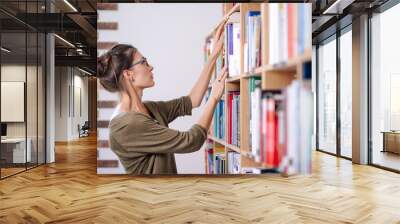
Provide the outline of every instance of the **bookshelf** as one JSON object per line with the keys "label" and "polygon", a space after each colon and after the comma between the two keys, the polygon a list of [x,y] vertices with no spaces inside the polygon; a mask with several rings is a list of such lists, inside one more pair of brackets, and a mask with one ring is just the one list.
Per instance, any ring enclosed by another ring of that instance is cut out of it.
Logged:
{"label": "bookshelf", "polygon": [[[225,83],[225,92],[221,99],[223,108],[214,114],[213,121],[209,131],[205,165],[207,174],[218,174],[247,173],[257,173],[271,171],[287,175],[298,173],[309,173],[311,159],[311,129],[310,120],[312,118],[311,75],[311,4],[271,3],[223,3],[223,16],[222,21],[228,18],[240,18],[228,22],[225,29],[225,49],[218,59],[210,85],[219,74],[219,70],[226,64],[239,67],[230,71]],[[205,60],[211,51],[213,33],[215,29],[206,36],[205,47]],[[223,154],[220,159],[225,160],[223,164],[216,163],[215,154]],[[300,20],[301,13],[309,13],[304,20]],[[310,101],[297,97],[292,93],[298,93]],[[296,168],[289,167],[286,163],[294,163]],[[234,161],[228,161],[234,157],[238,160],[239,165]],[[271,160],[270,155],[274,155],[278,160]],[[231,74],[231,71],[239,71],[239,74]],[[282,21],[273,21],[276,16]],[[239,36],[239,40],[233,40],[234,36]],[[292,112],[297,109],[300,116]],[[263,112],[268,112],[268,108],[272,108],[270,114]],[[267,118],[274,117],[273,123]],[[267,102],[275,106],[267,107]],[[300,130],[300,126],[302,131],[298,133],[292,130]],[[259,96],[254,95],[257,88]],[[274,22],[279,23],[277,28]],[[306,113],[311,113],[303,118]],[[251,119],[256,115],[257,119]],[[276,154],[264,154],[272,152]],[[284,41],[280,40],[283,35]],[[259,111],[260,115],[254,112]],[[238,47],[235,43],[240,43]]]}

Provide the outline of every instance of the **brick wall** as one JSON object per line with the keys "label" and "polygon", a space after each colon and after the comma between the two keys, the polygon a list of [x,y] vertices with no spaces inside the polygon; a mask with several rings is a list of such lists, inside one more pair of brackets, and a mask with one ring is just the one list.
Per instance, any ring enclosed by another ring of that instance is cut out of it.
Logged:
{"label": "brick wall", "polygon": [[[97,148],[97,174],[112,174],[125,173],[121,163],[119,162],[118,158],[110,149],[108,139],[109,132],[108,127],[109,121],[115,107],[118,103],[118,95],[114,93],[110,93],[103,88],[98,81],[97,86],[98,91],[97,96],[97,113],[98,117],[97,124],[97,135],[98,139]],[[99,15],[97,25],[98,33],[98,37],[102,35],[103,32],[111,32],[118,31],[118,23],[113,21],[102,21]],[[118,43],[111,40],[98,40],[97,47],[99,56]],[[118,4],[114,3],[97,3],[97,9],[99,12],[103,11],[118,12]]]}

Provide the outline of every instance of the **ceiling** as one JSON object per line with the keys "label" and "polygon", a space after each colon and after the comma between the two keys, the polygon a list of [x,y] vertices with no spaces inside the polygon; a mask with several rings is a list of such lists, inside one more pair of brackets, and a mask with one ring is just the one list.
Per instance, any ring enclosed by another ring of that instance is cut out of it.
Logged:
{"label": "ceiling", "polygon": [[[37,49],[36,45],[30,42],[34,35],[29,34],[29,32],[39,33],[50,32],[57,34],[55,42],[56,66],[61,65],[78,66],[94,74],[96,69],[96,60],[97,34],[96,30],[97,24],[96,0],[0,0],[0,26],[2,33],[2,46],[7,46],[7,49],[13,49],[7,54],[10,58],[21,58],[26,55],[25,46],[27,46],[28,57],[35,57]],[[27,37],[28,45],[25,44],[25,32],[28,32]]]}
{"label": "ceiling", "polygon": [[371,11],[379,7],[389,0],[311,0],[312,4],[312,20],[313,44],[319,43],[319,42],[336,33],[336,31],[341,29],[351,24],[353,18],[358,16],[369,11]]}

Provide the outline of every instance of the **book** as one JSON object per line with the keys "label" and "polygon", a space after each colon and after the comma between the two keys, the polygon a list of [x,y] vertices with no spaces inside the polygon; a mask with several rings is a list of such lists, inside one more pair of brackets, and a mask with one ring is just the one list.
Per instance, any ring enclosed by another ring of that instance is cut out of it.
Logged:
{"label": "book", "polygon": [[310,86],[306,83],[302,83],[295,79],[284,91],[284,107],[286,108],[284,112],[285,122],[285,134],[284,143],[281,152],[281,162],[279,168],[280,171],[289,175],[298,173],[305,174],[311,173],[311,150],[313,115],[312,104],[313,106],[313,99]]}
{"label": "book", "polygon": [[261,100],[261,77],[250,77],[249,80],[249,111],[250,118],[249,127],[249,147],[251,150],[252,155],[255,159],[258,163],[260,160],[259,154],[260,150],[260,126],[261,118],[260,120]]}
{"label": "book", "polygon": [[247,13],[246,22],[246,38],[245,38],[247,46],[246,51],[247,51],[245,55],[244,60],[246,61],[245,72],[251,71],[253,69],[260,66],[261,64],[261,15],[259,11],[250,11]]}
{"label": "book", "polygon": [[228,67],[228,71],[229,77],[232,77],[240,74],[240,14],[241,13],[237,12],[231,15],[226,25],[225,32],[225,63]]}
{"label": "book", "polygon": [[240,163],[241,161],[240,154],[236,152],[232,151],[228,151],[230,152],[227,152],[227,156],[228,160],[227,159],[228,170],[228,174],[239,174],[240,172],[241,167]]}
{"label": "book", "polygon": [[275,64],[284,63],[290,59],[303,54],[306,49],[311,49],[311,4],[301,4],[275,3],[269,5],[268,25],[269,27],[269,48],[268,52],[269,58],[269,64]]}
{"label": "book", "polygon": [[214,159],[214,169],[213,173],[216,174],[224,174],[224,164],[223,164],[225,161],[225,150],[224,146],[216,145],[214,147],[214,155],[213,153]]}
{"label": "book", "polygon": [[227,113],[228,111],[227,120],[228,118],[227,125],[227,129],[228,134],[227,138],[227,142],[236,146],[240,146],[240,123],[239,125],[240,119],[240,92],[238,91],[231,91],[227,93],[228,95],[228,106]]}
{"label": "book", "polygon": [[280,161],[280,152],[279,135],[280,131],[279,129],[280,125],[278,125],[284,121],[279,119],[279,110],[282,110],[281,104],[283,103],[283,97],[280,93],[276,92],[264,92],[262,95],[262,110],[263,121],[261,124],[261,128],[263,131],[262,135],[261,156],[262,160],[261,161],[265,166],[270,167],[278,168]]}
{"label": "book", "polygon": [[225,139],[225,112],[224,108],[225,102],[222,98],[217,104],[214,112],[213,119],[213,136],[219,139]]}
{"label": "book", "polygon": [[212,140],[207,140],[207,142],[205,150],[205,160],[207,165],[206,166],[206,174],[213,174],[214,172],[214,160],[213,162],[214,155],[214,151],[213,144],[214,144]]}

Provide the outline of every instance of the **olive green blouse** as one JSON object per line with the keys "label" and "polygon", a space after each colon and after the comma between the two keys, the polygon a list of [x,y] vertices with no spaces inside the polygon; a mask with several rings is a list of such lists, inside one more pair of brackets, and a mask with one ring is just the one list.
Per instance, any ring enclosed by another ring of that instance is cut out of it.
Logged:
{"label": "olive green blouse", "polygon": [[168,128],[168,124],[179,116],[191,115],[192,107],[192,103],[189,96],[184,96],[179,98],[168,101],[146,101],[144,104],[152,116],[152,118],[142,113],[134,112],[121,112],[110,121],[109,127],[110,133],[109,138],[111,149],[119,158],[127,173],[136,175],[145,174],[176,174],[177,172],[174,153],[189,153],[194,152],[200,149],[205,141],[207,136],[207,130],[195,123],[188,131],[180,131]]}

